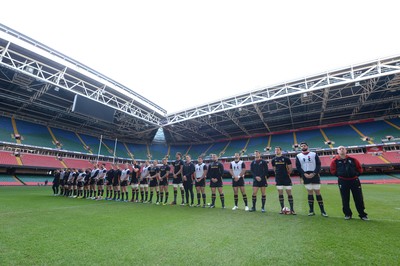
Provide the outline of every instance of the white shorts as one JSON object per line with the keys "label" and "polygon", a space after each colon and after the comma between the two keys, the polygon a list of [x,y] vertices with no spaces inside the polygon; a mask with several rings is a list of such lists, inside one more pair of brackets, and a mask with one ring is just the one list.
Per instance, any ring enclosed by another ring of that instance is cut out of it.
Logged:
{"label": "white shorts", "polygon": [[305,184],[305,188],[308,190],[320,190],[320,184]]}
{"label": "white shorts", "polygon": [[180,184],[173,184],[173,187],[176,188],[180,187],[181,189],[183,187],[183,183],[178,183]]}
{"label": "white shorts", "polygon": [[140,187],[148,188],[149,185],[147,184],[140,184]]}
{"label": "white shorts", "polygon": [[131,184],[131,188],[138,188],[139,185],[137,184]]}
{"label": "white shorts", "polygon": [[283,190],[283,189],[287,190],[291,190],[292,188],[292,186],[277,186],[275,187],[279,190]]}

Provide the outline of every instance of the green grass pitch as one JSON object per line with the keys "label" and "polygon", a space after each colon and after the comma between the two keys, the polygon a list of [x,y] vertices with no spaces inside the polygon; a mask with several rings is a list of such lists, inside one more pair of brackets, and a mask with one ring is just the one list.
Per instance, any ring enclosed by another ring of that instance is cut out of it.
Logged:
{"label": "green grass pitch", "polygon": [[[267,188],[267,212],[248,213],[243,210],[243,200],[239,196],[240,210],[232,211],[233,195],[231,186],[224,186],[227,209],[222,209],[217,195],[217,209],[192,208],[177,206],[161,206],[146,204],[86,200],[52,196],[51,187],[0,187],[0,265],[265,265],[400,265],[400,185],[363,185],[366,208],[370,221],[362,221],[357,217],[353,202],[352,207],[355,218],[345,222],[342,214],[339,192],[336,185],[322,185],[321,189],[329,218],[322,218],[316,205],[317,215],[313,217],[306,216],[308,211],[306,191],[303,186],[298,185],[293,188],[296,216],[278,214],[280,208],[275,187],[271,186]],[[247,193],[251,200],[251,187],[247,185]],[[207,197],[210,198],[210,190],[207,186]],[[258,211],[260,206],[260,196],[258,196]]]}

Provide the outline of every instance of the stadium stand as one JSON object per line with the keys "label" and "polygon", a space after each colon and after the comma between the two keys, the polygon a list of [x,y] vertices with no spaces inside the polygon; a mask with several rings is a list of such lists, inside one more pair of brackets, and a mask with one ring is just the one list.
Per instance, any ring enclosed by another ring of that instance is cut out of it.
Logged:
{"label": "stadium stand", "polygon": [[48,167],[55,168],[64,168],[64,167],[60,161],[53,156],[38,155],[32,154],[21,154],[21,159],[22,161],[24,166]]}
{"label": "stadium stand", "polygon": [[168,145],[166,144],[151,144],[153,145],[149,145],[150,152],[153,160],[156,159],[160,161],[161,160],[168,154]]}
{"label": "stadium stand", "polygon": [[394,164],[399,164],[400,162],[400,152],[398,151],[386,151],[388,152],[383,152],[382,155],[384,158]]}
{"label": "stadium stand", "polygon": [[349,156],[351,156],[359,160],[362,165],[380,165],[389,164],[389,162],[381,158],[381,156],[377,156],[370,154],[349,154]]}
{"label": "stadium stand", "polygon": [[0,186],[21,186],[24,185],[12,176],[10,175],[0,174]]}
{"label": "stadium stand", "polygon": [[386,137],[387,136],[400,137],[400,131],[386,122],[384,121],[375,121],[373,122],[360,123],[356,125],[355,125],[364,135],[369,137],[372,138],[372,142],[376,144],[382,143],[381,139]]}
{"label": "stadium stand", "polygon": [[28,122],[26,121],[19,120],[15,120],[17,128],[19,133],[23,138],[23,140],[21,140],[22,144],[26,144],[31,145],[38,146],[42,147],[55,148],[55,146],[52,141],[52,138],[48,130],[45,126]]}
{"label": "stadium stand", "polygon": [[189,153],[191,156],[193,160],[195,160],[201,155],[205,156],[207,155],[206,153],[213,144],[207,143],[209,144],[202,144],[192,145],[190,148]]}
{"label": "stadium stand", "polygon": [[261,136],[263,137],[259,137],[251,138],[247,145],[245,154],[253,154],[255,150],[260,150],[258,151],[263,152],[265,147],[269,144],[268,143],[269,137],[267,136]]}
{"label": "stadium stand", "polygon": [[16,158],[13,154],[12,152],[0,151],[0,165],[18,165],[17,159]]}
{"label": "stadium stand", "polygon": [[171,160],[175,160],[175,154],[178,152],[182,153],[183,157],[189,150],[190,146],[188,145],[171,145],[170,148],[169,159]]}
{"label": "stadium stand", "polygon": [[147,145],[145,144],[136,144],[126,143],[126,145],[131,153],[134,157],[136,159],[146,160],[148,158],[147,153]]}
{"label": "stadium stand", "polygon": [[364,145],[369,144],[362,140],[360,135],[352,128],[348,125],[343,125],[345,126],[329,127],[323,129],[328,139],[335,142],[334,147],[337,147],[341,145],[346,146]]}
{"label": "stadium stand", "polygon": [[296,134],[298,143],[302,142],[303,141],[307,142],[308,146],[312,148],[316,148],[318,149],[325,148],[329,148],[329,146],[324,144],[325,140],[319,129],[315,129],[317,130],[297,131]]}
{"label": "stadium stand", "polygon": [[52,185],[53,176],[43,176],[25,175],[19,175],[17,176],[23,183],[24,181],[25,185],[31,186],[40,185],[44,185],[44,184],[47,179],[48,183],[47,185]]}
{"label": "stadium stand", "polygon": [[224,142],[218,142],[214,143],[214,144],[207,152],[206,156],[209,156],[211,154],[217,154],[219,156],[227,156],[223,153],[225,149],[225,148],[228,144],[230,142],[226,141],[222,141]]}
{"label": "stadium stand", "polygon": [[81,169],[91,168],[93,167],[92,163],[91,163],[87,160],[78,159],[68,158],[64,158],[63,161],[68,168],[72,168]]}
{"label": "stadium stand", "polygon": [[64,130],[56,128],[50,128],[57,139],[62,145],[61,149],[64,150],[80,152],[85,153],[89,153],[84,149],[83,145],[77,136],[74,132]]}
{"label": "stadium stand", "polygon": [[11,137],[14,132],[11,121],[11,119],[7,117],[0,116],[0,140],[3,141],[9,142],[16,143],[16,139]]}
{"label": "stadium stand", "polygon": [[[113,156],[114,152],[115,142],[115,140],[104,139],[103,137],[103,142],[102,149],[106,149],[105,150],[108,155],[106,156]],[[123,143],[117,141],[116,152],[115,150],[116,157],[129,158],[131,158],[130,157],[126,149],[123,144]],[[111,154],[108,153],[111,151]]]}
{"label": "stadium stand", "polygon": [[[279,146],[281,147],[283,151],[293,151],[293,149],[292,145],[293,145],[295,141],[293,135],[293,133],[286,133],[284,134],[277,134],[271,135],[271,141],[270,146],[272,150],[270,151],[274,151],[274,147]],[[265,142],[264,147],[266,146],[267,142]]]}
{"label": "stadium stand", "polygon": [[239,153],[246,147],[247,141],[250,139],[242,139],[240,140],[235,140],[231,141],[227,148],[226,149],[224,155],[224,157],[230,157],[234,156],[234,154],[238,152]]}
{"label": "stadium stand", "polygon": [[[99,150],[100,138],[95,137],[83,134],[78,134],[81,139],[86,146],[90,147],[90,152],[94,154],[97,154]],[[102,147],[101,151],[100,152],[101,155],[110,156],[110,154],[107,150],[107,149]]]}

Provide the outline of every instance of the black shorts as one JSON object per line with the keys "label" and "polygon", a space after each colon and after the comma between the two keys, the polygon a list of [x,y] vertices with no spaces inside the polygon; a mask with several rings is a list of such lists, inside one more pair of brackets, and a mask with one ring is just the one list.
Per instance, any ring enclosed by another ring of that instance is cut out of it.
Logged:
{"label": "black shorts", "polygon": [[268,186],[266,178],[261,178],[261,181],[257,181],[254,177],[253,183],[253,187],[266,187]]}
{"label": "black shorts", "polygon": [[130,185],[134,184],[138,184],[139,182],[138,178],[132,178],[130,182]]}
{"label": "black shorts", "polygon": [[89,184],[91,185],[95,185],[96,183],[96,182],[95,178],[91,178]]}
{"label": "black shorts", "polygon": [[84,186],[88,186],[89,185],[89,181],[90,180],[86,179],[84,181]]}
{"label": "black shorts", "polygon": [[148,180],[146,177],[145,179],[141,180],[139,184],[142,185],[144,185],[148,184]]}
{"label": "black shorts", "polygon": [[205,179],[203,178],[204,179],[200,179],[202,180],[198,182],[194,182],[196,188],[197,187],[205,187]]}
{"label": "black shorts", "polygon": [[100,179],[97,181],[97,185],[100,186],[104,185],[104,179]]}
{"label": "black shorts", "polygon": [[112,186],[113,185],[115,187],[119,186],[120,184],[118,180],[117,178],[117,180],[113,180]]}
{"label": "black shorts", "polygon": [[111,186],[112,184],[112,179],[107,179],[106,178],[105,183],[107,186]]}
{"label": "black shorts", "polygon": [[[320,184],[320,177],[319,175],[315,175],[314,177],[310,179],[308,178],[303,177],[304,184]],[[312,173],[311,171],[310,173]]]}
{"label": "black shorts", "polygon": [[125,180],[121,182],[120,186],[123,187],[128,185],[128,180]]}
{"label": "black shorts", "polygon": [[158,181],[155,177],[154,179],[151,179],[149,183],[149,187],[157,187],[158,185]]}
{"label": "black shorts", "polygon": [[211,178],[210,180],[210,187],[215,187],[220,188],[218,187],[223,187],[223,183],[221,179],[218,179],[218,181],[214,183],[215,182],[212,182]]}
{"label": "black shorts", "polygon": [[77,183],[75,179],[72,183],[73,186],[77,186]]}
{"label": "black shorts", "polygon": [[163,178],[159,183],[159,186],[168,186],[168,179],[167,178]]}
{"label": "black shorts", "polygon": [[64,180],[60,180],[60,186],[63,186],[64,184]]}
{"label": "black shorts", "polygon": [[173,184],[181,184],[182,182],[182,177],[181,176],[177,176],[177,178],[173,178]]}
{"label": "black shorts", "polygon": [[84,182],[81,181],[77,182],[77,187],[81,188],[82,186],[83,188],[83,183]]}
{"label": "black shorts", "polygon": [[232,187],[240,187],[244,186],[244,178],[242,177],[238,179],[239,180],[235,182],[235,181],[232,177]]}
{"label": "black shorts", "polygon": [[279,186],[292,186],[292,182],[290,178],[279,178],[275,177],[276,185]]}

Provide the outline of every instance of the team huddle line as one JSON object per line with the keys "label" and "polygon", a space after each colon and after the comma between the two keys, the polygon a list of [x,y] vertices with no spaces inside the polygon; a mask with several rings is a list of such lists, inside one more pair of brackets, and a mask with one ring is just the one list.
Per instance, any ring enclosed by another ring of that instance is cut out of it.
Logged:
{"label": "team huddle line", "polygon": [[[139,165],[134,161],[130,166],[127,162],[123,170],[119,169],[118,165],[112,165],[112,169],[107,170],[105,164],[97,165],[84,171],[80,169],[63,169],[55,171],[53,186],[54,195],[100,200],[101,199],[129,202],[127,187],[131,185],[132,193],[131,202],[153,203],[154,191],[156,195],[155,204],[160,205],[177,205],[178,190],[180,190],[182,206],[190,206],[215,208],[215,203],[218,192],[222,207],[225,208],[225,201],[223,189],[223,181],[224,167],[215,153],[211,155],[211,161],[207,166],[203,161],[203,157],[198,157],[197,163],[193,163],[190,155],[185,155],[185,162],[182,158],[182,154],[178,152],[172,166],[168,164],[167,159],[163,159],[161,166],[156,159],[151,163],[147,161]],[[346,220],[353,218],[349,203],[351,190],[359,216],[363,220],[369,220],[365,212],[360,182],[358,177],[363,171],[357,159],[347,156],[345,147],[341,146],[338,149],[338,154],[331,163],[331,173],[337,176],[343,204],[343,210]],[[268,173],[268,162],[262,159],[260,151],[255,151],[255,158],[250,165],[250,170],[253,176],[252,193],[252,205],[249,209],[244,180],[246,168],[245,164],[240,158],[240,154],[236,152],[234,160],[230,164],[229,171],[232,177],[232,185],[234,193],[234,206],[232,210],[238,210],[239,194],[240,190],[245,207],[245,211],[256,212],[257,193],[261,190],[261,212],[265,212],[266,192]],[[296,165],[308,194],[309,216],[314,216],[314,193],[322,216],[328,217],[324,205],[320,190],[320,177],[321,163],[317,153],[308,151],[308,144],[303,142],[299,145],[303,151],[296,156]],[[292,182],[290,176],[292,172],[292,164],[290,158],[283,156],[281,147],[275,147],[275,156],[271,161],[274,171],[280,206],[280,214],[287,214],[296,215],[292,191]],[[173,177],[173,201],[169,204],[168,179],[171,173]],[[211,189],[211,203],[206,205],[206,179],[210,180],[209,185]],[[285,207],[284,200],[284,191],[286,191],[289,207]],[[195,206],[193,186],[196,188],[197,202]],[[104,185],[106,189],[106,194],[104,198]]]}

